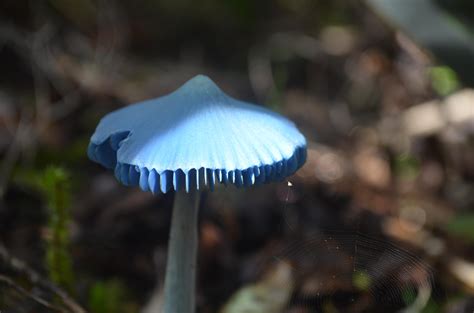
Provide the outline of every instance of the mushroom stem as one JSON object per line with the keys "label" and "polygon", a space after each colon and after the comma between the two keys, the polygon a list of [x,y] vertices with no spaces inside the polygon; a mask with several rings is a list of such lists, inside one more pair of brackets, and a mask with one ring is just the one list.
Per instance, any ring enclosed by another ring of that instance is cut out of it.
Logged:
{"label": "mushroom stem", "polygon": [[195,309],[195,296],[197,252],[198,236],[197,226],[198,222],[198,210],[200,195],[200,191],[192,191],[188,193],[184,191],[178,191],[175,195],[168,252],[164,289],[164,300],[163,313],[194,313]]}

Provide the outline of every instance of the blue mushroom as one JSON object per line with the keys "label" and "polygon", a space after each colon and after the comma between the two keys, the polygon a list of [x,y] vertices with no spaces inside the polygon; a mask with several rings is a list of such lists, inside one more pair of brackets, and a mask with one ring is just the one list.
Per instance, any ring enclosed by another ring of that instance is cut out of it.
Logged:
{"label": "blue mushroom", "polygon": [[173,92],[160,98],[148,100],[122,108],[107,115],[101,120],[90,140],[88,155],[90,159],[114,171],[117,178],[123,185],[138,186],[143,190],[158,194],[176,190],[164,291],[165,298],[163,313],[194,313],[194,295],[197,236],[197,218],[199,191],[207,187],[212,190],[217,183],[232,184],[238,187],[255,185],[282,180],[295,172],[306,160],[306,140],[291,121],[268,109],[232,98],[226,94],[207,76],[198,75]]}

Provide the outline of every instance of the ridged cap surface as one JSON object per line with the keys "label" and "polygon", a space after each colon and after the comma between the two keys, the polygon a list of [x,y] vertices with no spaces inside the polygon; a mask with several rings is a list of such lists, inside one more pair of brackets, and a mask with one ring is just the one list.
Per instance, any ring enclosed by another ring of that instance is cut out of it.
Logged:
{"label": "ridged cap surface", "polygon": [[170,190],[201,188],[207,185],[211,190],[216,183],[233,184],[239,187],[281,180],[295,172],[306,160],[306,140],[293,123],[282,116],[265,108],[234,99],[224,93],[206,76],[198,75],[170,94],[128,106],[106,115],[100,122],[91,138],[88,150],[88,157],[108,168],[114,169],[117,179],[125,185],[139,185],[143,190],[155,193],[164,193]]}

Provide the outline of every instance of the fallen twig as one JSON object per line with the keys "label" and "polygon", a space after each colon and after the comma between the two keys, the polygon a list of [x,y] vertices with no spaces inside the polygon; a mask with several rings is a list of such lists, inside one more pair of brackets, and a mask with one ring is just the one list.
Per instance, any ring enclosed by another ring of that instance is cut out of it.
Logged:
{"label": "fallen twig", "polygon": [[68,308],[70,312],[77,313],[86,313],[86,310],[83,308],[65,292],[59,288],[54,284],[39,274],[22,261],[10,255],[6,248],[0,243],[0,261],[4,263],[13,270],[26,276],[32,284],[38,285],[48,290],[54,294],[64,302],[64,306]]}
{"label": "fallen twig", "polygon": [[63,309],[52,304],[46,300],[35,295],[29,292],[25,289],[14,282],[13,280],[6,276],[0,274],[0,281],[16,290],[18,292],[31,299],[49,309],[59,312],[68,312],[63,310]]}

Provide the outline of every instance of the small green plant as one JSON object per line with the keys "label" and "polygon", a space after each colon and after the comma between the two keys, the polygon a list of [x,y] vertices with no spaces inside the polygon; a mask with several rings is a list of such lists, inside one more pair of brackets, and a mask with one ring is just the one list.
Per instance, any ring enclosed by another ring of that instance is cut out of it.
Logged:
{"label": "small green plant", "polygon": [[464,213],[465,214],[460,214],[452,218],[445,226],[445,228],[449,234],[456,236],[470,242],[474,242],[474,214],[470,214]]}
{"label": "small green plant", "polygon": [[352,278],[352,282],[355,288],[356,287],[358,290],[363,291],[368,291],[370,288],[372,284],[372,280],[368,273],[364,271],[355,271],[353,274]]}
{"label": "small green plant", "polygon": [[126,304],[127,292],[126,288],[122,282],[113,278],[112,280],[96,282],[91,288],[89,294],[89,308],[92,313],[106,313],[113,312],[117,313],[126,312],[134,312],[139,311],[130,304]]}
{"label": "small green plant", "polygon": [[51,280],[60,286],[72,293],[74,289],[74,278],[72,266],[72,261],[69,250],[70,244],[70,234],[69,227],[71,218],[69,213],[70,201],[70,177],[65,169],[58,167],[48,167],[40,176],[38,180],[38,184],[44,195],[47,200],[48,214],[48,234],[46,244],[46,262]]}
{"label": "small green plant", "polygon": [[429,72],[433,88],[439,95],[444,96],[448,95],[454,92],[460,87],[460,83],[458,78],[456,74],[450,67],[444,66],[433,66]]}
{"label": "small green plant", "polygon": [[394,164],[394,169],[397,176],[403,180],[407,180],[409,181],[413,180],[419,175],[420,165],[417,159],[412,156],[408,154],[401,154],[396,157]]}
{"label": "small green plant", "polygon": [[415,290],[412,288],[404,288],[401,295],[404,302],[407,306],[411,305],[415,302],[417,295],[416,290]]}

